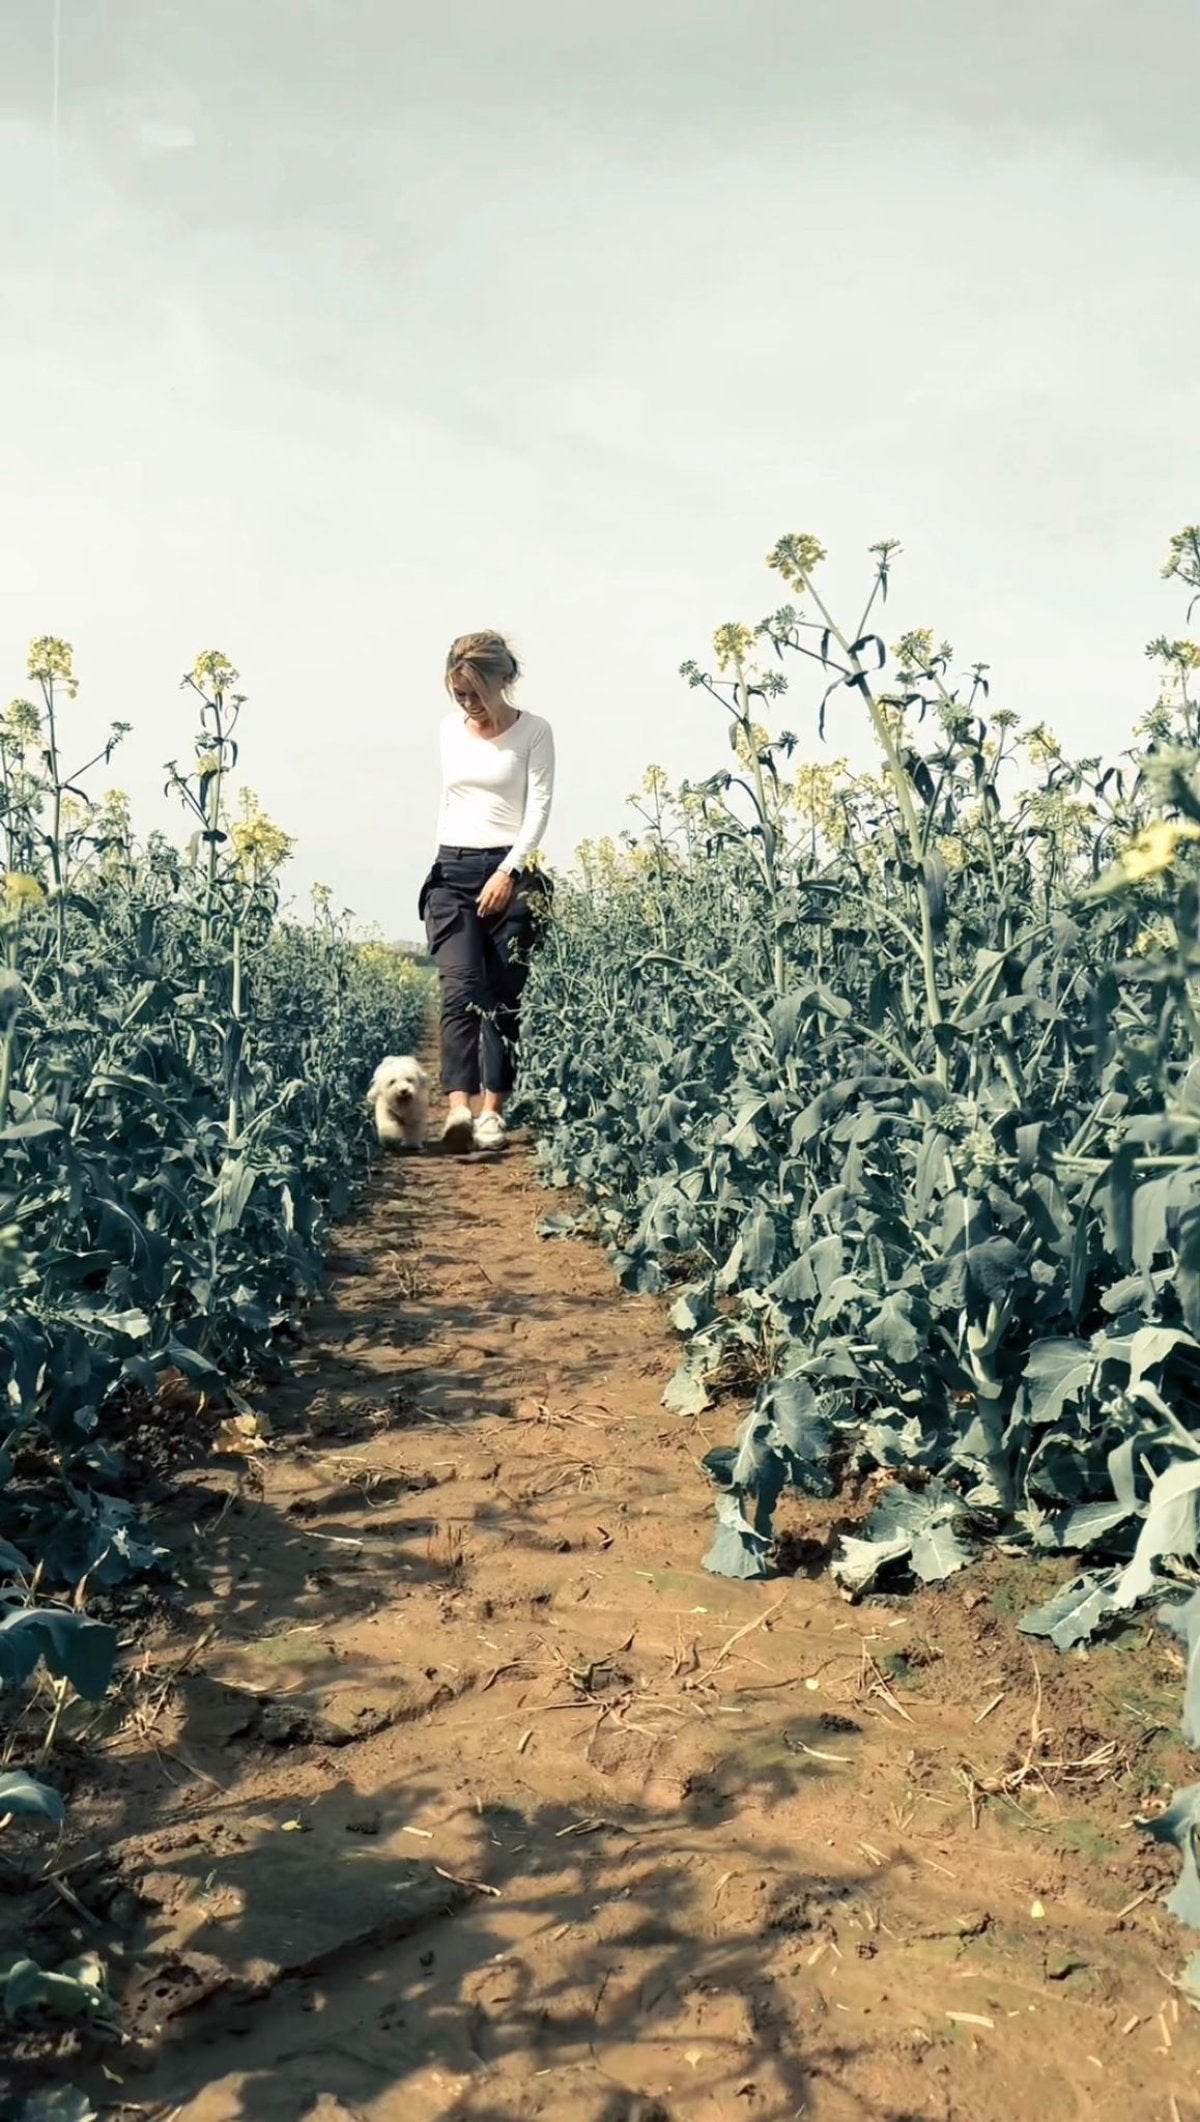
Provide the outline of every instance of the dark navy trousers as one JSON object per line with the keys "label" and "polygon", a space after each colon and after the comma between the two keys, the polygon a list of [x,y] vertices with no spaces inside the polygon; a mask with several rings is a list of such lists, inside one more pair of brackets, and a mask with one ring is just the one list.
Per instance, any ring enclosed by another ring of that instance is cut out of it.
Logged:
{"label": "dark navy trousers", "polygon": [[514,1087],[517,1070],[521,1003],[544,895],[540,877],[519,878],[504,912],[484,921],[475,907],[480,892],[509,850],[441,847],[420,893],[419,909],[439,977],[441,993],[441,1066],[443,1089],[472,1095],[482,1090],[506,1093]]}

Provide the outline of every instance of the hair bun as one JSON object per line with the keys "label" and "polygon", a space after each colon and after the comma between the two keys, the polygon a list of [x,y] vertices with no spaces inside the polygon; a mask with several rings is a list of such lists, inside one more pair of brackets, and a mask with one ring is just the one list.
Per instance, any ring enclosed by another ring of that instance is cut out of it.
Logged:
{"label": "hair bun", "polygon": [[451,645],[446,661],[446,686],[449,691],[455,674],[466,670],[487,690],[503,690],[516,682],[520,675],[520,666],[515,653],[502,635],[494,630],[483,630],[458,637]]}

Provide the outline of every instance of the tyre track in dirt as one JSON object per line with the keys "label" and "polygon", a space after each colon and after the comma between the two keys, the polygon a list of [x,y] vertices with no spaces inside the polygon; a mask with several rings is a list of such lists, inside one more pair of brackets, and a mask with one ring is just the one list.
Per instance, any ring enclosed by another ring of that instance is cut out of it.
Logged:
{"label": "tyre track in dirt", "polygon": [[[1017,2107],[1058,2117],[1200,2119],[1200,2040],[1164,1975],[1184,1957],[1158,1897],[1171,1869],[1128,1824],[1145,1789],[1178,1772],[1176,1675],[1162,1646],[1054,1662],[1018,1637],[1002,1563],[914,1600],[849,1607],[820,1574],[738,1585],[704,1575],[711,1499],[697,1459],[729,1434],[735,1408],[697,1430],[660,1406],[677,1350],[659,1301],[620,1294],[602,1255],[585,1240],[535,1238],[546,1201],[518,1140],[501,1159],[415,1159],[381,1170],[310,1317],[297,1383],[262,1399],[274,1435],[205,1470],[174,1533],[212,1637],[155,1653],[168,1679],[153,1721],[120,1735],[94,1816],[143,1912],[123,1993],[141,2053],[88,2084],[115,2111],[197,2122],[512,2122],[540,2116],[572,2122],[1008,2121]],[[830,1510],[815,1506],[794,1523],[802,1555],[827,1544]]]}

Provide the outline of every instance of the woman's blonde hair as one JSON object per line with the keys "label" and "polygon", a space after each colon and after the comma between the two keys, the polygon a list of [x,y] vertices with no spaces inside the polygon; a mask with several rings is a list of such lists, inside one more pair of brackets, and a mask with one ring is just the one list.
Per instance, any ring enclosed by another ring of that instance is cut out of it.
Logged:
{"label": "woman's blonde hair", "polygon": [[503,636],[494,631],[484,630],[463,635],[454,641],[447,656],[445,679],[446,690],[452,690],[454,679],[460,674],[469,674],[485,692],[499,692],[505,695],[521,675],[517,658]]}

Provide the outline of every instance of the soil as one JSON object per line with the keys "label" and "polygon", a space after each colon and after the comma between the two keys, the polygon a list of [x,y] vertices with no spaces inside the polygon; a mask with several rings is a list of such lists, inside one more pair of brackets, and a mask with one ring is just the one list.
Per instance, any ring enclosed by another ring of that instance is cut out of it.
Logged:
{"label": "soil", "polygon": [[105,2115],[201,2122],[776,2122],[1010,2122],[1013,2114],[1200,2122],[1200,2022],[1173,1980],[1191,1947],[1161,1903],[1177,1865],[1135,1823],[1193,1774],[1178,1735],[1181,1663],[1161,1630],[1066,1658],[1018,1634],[1016,1617],[1065,1571],[999,1555],[934,1591],[847,1604],[822,1569],[843,1506],[792,1507],[785,1531],[795,1575],[741,1585],[703,1573],[713,1499],[699,1460],[733,1433],[737,1405],[688,1423],[660,1406],[679,1349],[658,1300],[622,1295],[601,1252],[581,1237],[536,1238],[547,1200],[519,1139],[501,1157],[404,1159],[381,1170],[306,1325],[295,1382],[257,1395],[260,1417],[224,1422],[157,1520],[187,1591],[130,1628],[122,1695],[105,1720],[63,1724],[48,1773],[75,1792],[61,1849],[10,1828],[2,1949],[18,1938],[48,1966],[93,1948],[108,1962],[118,2021],[107,2037],[24,2033],[8,2064],[12,2088],[67,2075]]}

